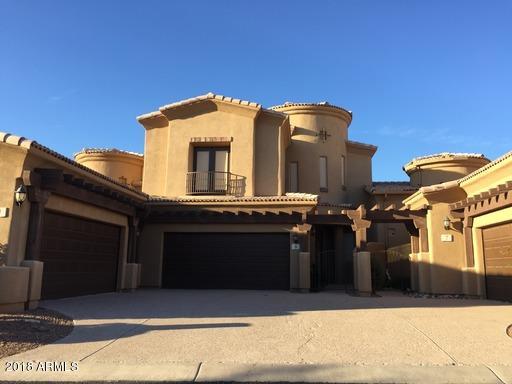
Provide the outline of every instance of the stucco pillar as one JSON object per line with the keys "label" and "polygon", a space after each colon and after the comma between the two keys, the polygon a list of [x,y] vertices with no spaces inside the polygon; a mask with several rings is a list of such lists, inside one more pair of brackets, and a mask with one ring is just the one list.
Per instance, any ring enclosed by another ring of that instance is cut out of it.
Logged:
{"label": "stucco pillar", "polygon": [[294,227],[290,235],[290,290],[298,292],[309,292],[310,288],[310,233],[312,226],[309,224],[300,224]]}
{"label": "stucco pillar", "polygon": [[478,276],[476,272],[475,263],[473,241],[473,217],[468,217],[463,220],[463,232],[465,253],[466,257],[465,261],[466,265],[462,269],[462,286],[464,294],[470,296],[479,296],[478,281]]}
{"label": "stucco pillar", "polygon": [[28,186],[28,199],[30,202],[30,210],[28,231],[26,248],[25,259],[30,260],[40,260],[40,251],[43,227],[45,205],[48,200],[50,193],[34,186]]}
{"label": "stucco pillar", "polygon": [[368,296],[372,294],[372,287],[371,264],[371,253],[366,251],[354,252],[354,263],[356,275],[354,277],[355,284],[355,288],[360,295]]}
{"label": "stucco pillar", "polygon": [[135,217],[128,217],[128,239],[127,262],[130,263],[135,263],[137,256],[137,238],[138,230],[139,218]]}
{"label": "stucco pillar", "polygon": [[24,260],[21,264],[22,267],[27,267],[29,271],[28,292],[25,307],[27,309],[33,309],[37,307],[39,303],[41,296],[42,281],[43,269],[44,267],[43,262],[32,260]]}

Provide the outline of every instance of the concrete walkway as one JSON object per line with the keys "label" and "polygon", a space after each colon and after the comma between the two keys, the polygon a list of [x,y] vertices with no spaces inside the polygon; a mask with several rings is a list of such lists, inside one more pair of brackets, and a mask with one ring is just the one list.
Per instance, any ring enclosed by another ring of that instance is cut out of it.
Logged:
{"label": "concrete walkway", "polygon": [[[504,331],[512,321],[512,305],[492,301],[410,298],[398,293],[387,293],[379,298],[359,298],[336,292],[308,294],[268,291],[210,291],[140,290],[133,293],[116,293],[44,302],[44,306],[63,312],[75,318],[75,330],[67,337],[56,343],[4,359],[0,380],[121,380],[240,381],[363,382],[451,382],[512,383],[512,340]],[[27,362],[77,362],[79,370],[71,372],[4,372],[6,361]]]}

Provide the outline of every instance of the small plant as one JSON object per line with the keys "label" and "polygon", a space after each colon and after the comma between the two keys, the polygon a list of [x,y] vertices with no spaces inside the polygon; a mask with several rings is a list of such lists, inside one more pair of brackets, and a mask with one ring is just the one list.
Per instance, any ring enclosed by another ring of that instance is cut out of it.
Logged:
{"label": "small plant", "polygon": [[7,258],[7,244],[4,244],[0,243],[0,266],[2,266],[6,264]]}

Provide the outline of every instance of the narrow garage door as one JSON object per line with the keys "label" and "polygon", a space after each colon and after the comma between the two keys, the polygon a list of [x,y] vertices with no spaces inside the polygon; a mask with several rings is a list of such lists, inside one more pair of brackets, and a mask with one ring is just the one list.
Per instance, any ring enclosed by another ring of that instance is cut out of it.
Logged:
{"label": "narrow garage door", "polygon": [[273,233],[166,233],[164,239],[162,287],[167,288],[182,288],[243,289],[289,289],[289,234]]}
{"label": "narrow garage door", "polygon": [[116,287],[120,234],[120,227],[103,223],[47,211],[45,212],[41,250],[41,259],[44,263],[43,269],[42,298],[46,299],[66,297],[115,291]]}
{"label": "narrow garage door", "polygon": [[491,299],[512,301],[512,223],[510,223],[483,229],[484,258],[485,262],[486,277],[487,297]]}

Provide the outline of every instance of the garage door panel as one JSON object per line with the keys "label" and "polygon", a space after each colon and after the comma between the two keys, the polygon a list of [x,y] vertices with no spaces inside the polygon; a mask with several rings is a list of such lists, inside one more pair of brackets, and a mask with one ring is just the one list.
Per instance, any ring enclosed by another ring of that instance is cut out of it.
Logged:
{"label": "garage door panel", "polygon": [[114,291],[116,287],[120,234],[120,228],[112,225],[47,211],[45,216],[41,246],[41,259],[44,263],[43,274],[42,297],[47,299]]}
{"label": "garage door panel", "polygon": [[486,277],[487,296],[489,299],[508,300],[512,301],[512,224],[509,223],[483,229],[484,260]]}
{"label": "garage door panel", "polygon": [[289,234],[273,233],[268,234],[254,233],[247,234],[235,233],[191,233],[166,233],[165,238],[162,282],[164,287],[175,288],[262,289],[289,289]]}

